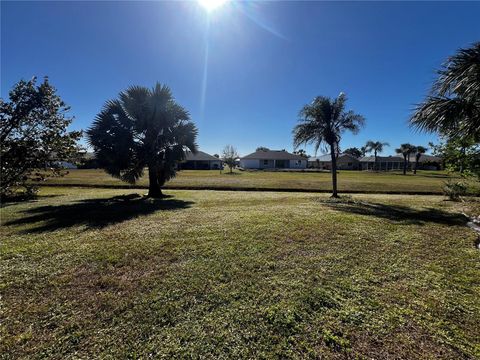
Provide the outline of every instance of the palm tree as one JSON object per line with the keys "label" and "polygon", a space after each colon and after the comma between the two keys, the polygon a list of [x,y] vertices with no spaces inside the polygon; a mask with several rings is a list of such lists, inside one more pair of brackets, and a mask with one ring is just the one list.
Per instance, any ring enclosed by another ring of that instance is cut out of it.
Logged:
{"label": "palm tree", "polygon": [[439,132],[450,137],[466,137],[473,136],[475,141],[480,141],[480,42],[476,42],[469,48],[459,50],[454,56],[450,57],[438,72],[438,78],[433,85],[431,93],[422,104],[418,105],[415,112],[410,121],[413,126],[419,129],[434,132]]}
{"label": "palm tree", "polygon": [[366,156],[367,150],[366,146],[362,146],[360,149],[362,158],[363,157]]}
{"label": "palm tree", "polygon": [[411,153],[415,151],[415,146],[411,145],[413,144],[406,143],[405,144],[401,144],[400,147],[395,150],[396,152],[397,153],[403,155],[404,160],[403,171],[403,175],[406,175],[408,160],[409,157]]}
{"label": "palm tree", "polygon": [[190,118],[189,113],[175,101],[168,87],[157,83],[153,89],[137,86],[133,86],[120,93],[118,99],[107,101],[87,132],[89,144],[93,147],[97,159],[100,165],[107,173],[124,181],[133,184],[143,175],[144,168],[148,166],[149,184],[148,197],[162,197],[161,187],[170,179],[175,176],[177,162],[185,159],[186,151],[197,152],[196,142],[197,130]]}
{"label": "palm tree", "polygon": [[337,187],[336,158],[336,154],[338,150],[341,136],[344,131],[348,130],[356,134],[365,121],[364,117],[351,111],[346,111],[345,108],[347,98],[344,93],[340,93],[340,95],[335,99],[322,96],[315,97],[311,103],[304,106],[299,113],[300,120],[293,130],[295,148],[303,144],[314,144],[316,154],[320,146],[323,146],[330,151],[332,162],[332,169],[331,167],[333,190],[332,197],[338,197]]}
{"label": "palm tree", "polygon": [[390,145],[386,142],[381,143],[383,142],[376,141],[376,142],[370,140],[368,140],[365,146],[366,152],[370,153],[370,152],[374,151],[374,156],[375,170],[378,170],[377,155],[377,153],[381,153],[383,150],[384,146],[388,146]]}
{"label": "palm tree", "polygon": [[416,146],[415,149],[415,167],[413,173],[416,174],[417,172],[418,164],[422,154],[425,154],[427,150],[428,149],[422,146]]}

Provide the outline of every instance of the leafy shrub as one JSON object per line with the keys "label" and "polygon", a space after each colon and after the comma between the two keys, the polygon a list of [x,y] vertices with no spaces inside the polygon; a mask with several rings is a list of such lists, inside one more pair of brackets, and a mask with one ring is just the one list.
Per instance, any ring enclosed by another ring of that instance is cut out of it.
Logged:
{"label": "leafy shrub", "polygon": [[446,182],[445,183],[443,190],[444,193],[450,200],[455,201],[459,201],[462,195],[464,197],[467,191],[467,186],[464,182],[460,181],[454,181],[450,180]]}

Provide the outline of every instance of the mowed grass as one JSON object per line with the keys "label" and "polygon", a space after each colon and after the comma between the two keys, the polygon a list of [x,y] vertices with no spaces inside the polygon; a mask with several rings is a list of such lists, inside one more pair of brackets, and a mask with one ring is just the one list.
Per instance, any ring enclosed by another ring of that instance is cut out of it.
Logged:
{"label": "mowed grass", "polygon": [[462,211],[478,214],[480,203],[475,199],[455,204],[436,196],[356,195],[341,202],[331,202],[326,194],[265,192],[167,191],[169,198],[162,200],[146,200],[128,195],[142,190],[59,188],[42,188],[39,201],[4,204],[1,212],[0,283],[1,302],[0,353],[2,358],[173,358],[356,358],[451,359],[480,358],[480,251],[475,249],[476,234],[466,226]]}
{"label": "mowed grass", "polygon": [[[167,183],[165,187],[176,188],[174,187],[203,189],[270,189],[293,190],[326,191],[331,190],[331,174],[327,172],[279,172],[257,171],[237,171],[233,174],[229,174],[228,171],[209,170],[185,170],[178,172],[177,177]],[[459,177],[450,175],[442,171],[419,171],[417,175],[409,173],[405,176],[400,172],[339,171],[338,178],[338,184],[340,191],[358,192],[407,193],[431,193],[442,194],[442,188],[448,179],[459,179]],[[50,179],[47,184],[110,186],[129,186],[127,184],[106,174],[103,170],[96,169],[92,170],[70,170],[67,176]],[[480,182],[469,182],[469,194],[480,195]],[[147,187],[148,183],[147,177],[142,177],[136,186]]]}

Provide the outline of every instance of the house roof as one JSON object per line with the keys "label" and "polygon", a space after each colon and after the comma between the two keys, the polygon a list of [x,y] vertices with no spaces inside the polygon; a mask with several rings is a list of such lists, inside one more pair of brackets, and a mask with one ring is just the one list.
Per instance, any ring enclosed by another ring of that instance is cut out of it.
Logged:
{"label": "house roof", "polygon": [[220,159],[213,156],[207,153],[201,151],[197,151],[197,153],[193,154],[192,152],[188,151],[186,154],[185,162],[186,161],[213,161],[213,160],[217,161],[221,161]]}
{"label": "house roof", "polygon": [[[329,154],[325,154],[317,157],[311,157],[307,160],[310,162],[317,162],[315,161],[324,162],[330,162],[331,160],[331,155]],[[337,159],[339,158],[346,157],[350,158],[354,160],[358,160],[358,159],[350,154],[342,153],[338,155]]]}
{"label": "house roof", "polygon": [[257,151],[241,158],[242,160],[247,159],[251,159],[272,160],[306,160],[306,158],[299,155],[293,154],[286,151],[280,150],[270,150],[268,151]]}
{"label": "house roof", "polygon": [[[402,162],[404,161],[403,157],[395,156],[381,157],[383,156],[377,156],[377,161],[380,162]],[[375,157],[373,156],[367,156],[359,159],[360,162],[373,162],[375,161]]]}
{"label": "house roof", "polygon": [[[442,160],[442,158],[437,156],[422,154],[419,160],[420,163],[427,162],[441,162]],[[411,162],[415,162],[415,154],[410,154],[410,160]]]}
{"label": "house roof", "polygon": [[322,162],[326,162],[331,161],[331,154],[325,154],[320,156],[314,157],[312,157],[308,158],[308,161],[311,162],[315,162],[317,161]]}

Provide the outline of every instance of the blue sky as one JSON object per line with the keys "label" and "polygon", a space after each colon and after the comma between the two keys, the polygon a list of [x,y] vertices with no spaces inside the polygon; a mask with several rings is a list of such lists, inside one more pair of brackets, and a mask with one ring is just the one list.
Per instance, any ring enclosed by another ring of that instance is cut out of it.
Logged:
{"label": "blue sky", "polygon": [[341,147],[360,146],[370,139],[390,142],[391,146],[384,154],[391,154],[402,141],[425,146],[437,136],[417,133],[408,128],[407,121],[414,104],[422,100],[435,76],[434,70],[457,49],[480,39],[480,2],[451,3],[447,2],[231,2],[209,14],[196,2],[9,2],[1,1],[1,94],[4,99],[12,85],[20,79],[48,75],[76,117],[72,128],[86,130],[107,99],[115,98],[119,91],[133,84],[152,86],[157,80],[170,86],[178,102],[187,108],[199,129],[198,141],[201,149],[211,153],[220,153],[225,144],[233,144],[243,156],[259,146],[292,150],[292,129],[296,122],[299,109],[317,95],[335,96],[343,90],[349,97],[348,107],[366,116],[367,126],[356,136],[345,134]]}

